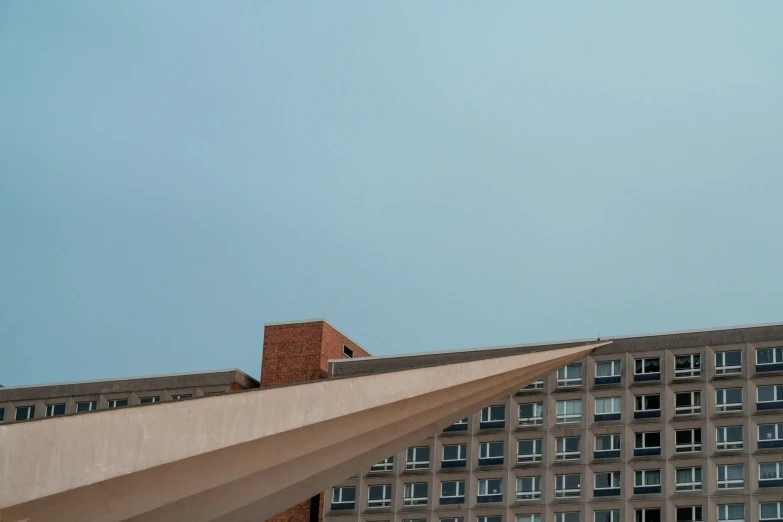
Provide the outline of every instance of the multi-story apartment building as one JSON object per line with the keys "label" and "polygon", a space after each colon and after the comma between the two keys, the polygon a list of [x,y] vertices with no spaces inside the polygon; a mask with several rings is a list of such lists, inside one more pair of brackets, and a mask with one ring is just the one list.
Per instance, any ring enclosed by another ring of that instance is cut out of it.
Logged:
{"label": "multi-story apartment building", "polygon": [[[398,453],[273,518],[279,522],[500,522],[783,522],[783,324],[617,338],[582,361],[568,365]],[[581,341],[405,356],[374,357],[322,320],[266,325],[261,383],[237,370],[39,386],[0,388],[0,423],[21,422],[58,415],[83,414],[107,408],[142,405],[332,377],[377,373],[424,364],[440,364],[474,359],[489,350],[500,356],[585,343]]]}

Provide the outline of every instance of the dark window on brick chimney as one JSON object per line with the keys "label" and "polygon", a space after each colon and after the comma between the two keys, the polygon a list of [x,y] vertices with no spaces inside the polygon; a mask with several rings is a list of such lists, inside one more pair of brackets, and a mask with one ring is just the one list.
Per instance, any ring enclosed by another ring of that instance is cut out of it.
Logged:
{"label": "dark window on brick chimney", "polygon": [[354,351],[346,345],[343,346],[343,354],[349,358],[353,358],[354,354]]}

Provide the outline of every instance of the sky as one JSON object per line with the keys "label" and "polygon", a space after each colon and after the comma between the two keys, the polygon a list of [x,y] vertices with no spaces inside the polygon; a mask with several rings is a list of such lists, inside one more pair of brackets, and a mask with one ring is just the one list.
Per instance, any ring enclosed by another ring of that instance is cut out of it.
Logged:
{"label": "sky", "polygon": [[232,368],[259,377],[264,323],[323,317],[372,353],[381,355],[783,321],[783,204],[783,31],[783,2],[678,1],[654,2],[430,2],[96,1],[40,2],[0,1],[0,382],[5,386]]}

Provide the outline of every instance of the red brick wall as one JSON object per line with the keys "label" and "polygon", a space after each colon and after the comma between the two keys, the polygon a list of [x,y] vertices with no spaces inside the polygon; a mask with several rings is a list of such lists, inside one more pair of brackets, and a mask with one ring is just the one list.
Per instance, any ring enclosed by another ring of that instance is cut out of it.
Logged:
{"label": "red brick wall", "polygon": [[[324,321],[312,321],[314,322],[273,325],[265,326],[262,358],[261,387],[295,383],[321,379],[328,377],[328,360],[344,358],[343,344],[354,350],[354,357],[363,357],[371,355]],[[311,502],[309,499],[269,520],[273,522],[310,522],[310,508]],[[322,520],[324,493],[320,497],[319,522]]]}

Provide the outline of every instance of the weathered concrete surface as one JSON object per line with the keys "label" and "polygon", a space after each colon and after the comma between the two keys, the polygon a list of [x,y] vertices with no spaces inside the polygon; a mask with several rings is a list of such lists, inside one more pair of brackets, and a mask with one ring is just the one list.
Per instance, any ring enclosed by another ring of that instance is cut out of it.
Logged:
{"label": "weathered concrete surface", "polygon": [[112,521],[131,519],[137,521],[232,521],[266,519],[389,455],[570,362],[578,360],[603,343],[370,375],[321,381],[183,401],[0,426],[0,521],[32,519],[37,522],[71,520]]}

